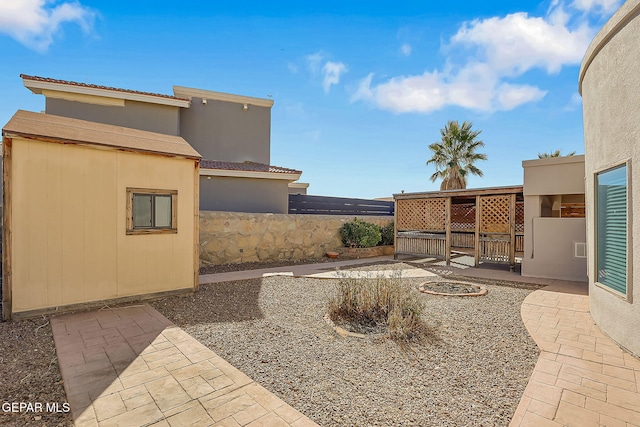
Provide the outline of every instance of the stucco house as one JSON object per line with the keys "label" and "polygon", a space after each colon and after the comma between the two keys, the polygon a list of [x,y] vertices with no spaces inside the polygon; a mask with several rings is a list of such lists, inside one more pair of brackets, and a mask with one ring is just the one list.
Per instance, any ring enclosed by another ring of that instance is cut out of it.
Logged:
{"label": "stucco house", "polygon": [[272,100],[177,86],[173,87],[174,95],[159,94],[32,76],[22,74],[23,84],[34,93],[45,95],[45,111],[49,114],[161,133],[181,137],[203,156],[200,171],[200,210],[266,213],[288,213],[289,184],[295,187],[302,173],[298,170],[270,165],[270,144]]}
{"label": "stucco house", "polygon": [[30,316],[64,307],[76,307],[99,301],[119,301],[193,291],[198,289],[198,220],[199,154],[182,137],[42,113],[18,111],[3,129],[3,221],[2,308],[3,318]]}
{"label": "stucco house", "polygon": [[637,43],[640,38],[640,0],[627,0],[597,34],[588,49],[582,63],[579,78],[579,90],[583,99],[583,116],[584,120],[589,292],[591,314],[600,328],[620,345],[635,354],[640,356],[640,334],[637,329],[640,324],[640,257],[633,255],[640,253],[640,239],[637,235],[640,228],[640,176],[637,169],[640,159],[640,78],[638,68],[640,61],[640,50]]}
{"label": "stucco house", "polygon": [[523,161],[524,177],[523,193],[524,197],[524,247],[521,272],[522,276],[558,279],[587,282],[586,222],[585,211],[584,155],[572,156],[547,158]]}

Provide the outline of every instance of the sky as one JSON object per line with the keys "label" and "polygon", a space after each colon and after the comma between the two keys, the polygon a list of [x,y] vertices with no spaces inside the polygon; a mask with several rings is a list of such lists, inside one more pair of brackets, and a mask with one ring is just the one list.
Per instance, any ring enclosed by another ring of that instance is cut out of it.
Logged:
{"label": "sky", "polygon": [[468,178],[468,188],[523,184],[522,160],[536,159],[539,153],[555,151],[584,153],[581,100],[578,90],[579,68],[585,52],[597,32],[621,4],[622,0],[480,1],[333,1],[232,1],[12,0],[0,0],[0,124],[4,125],[18,109],[43,111],[45,98],[26,89],[18,75],[25,74],[171,95],[173,85],[272,99],[271,164],[304,171],[299,181],[309,183],[308,194],[362,198],[388,197],[395,193],[439,190],[439,183],[428,180],[435,170],[425,162],[432,156],[428,146],[440,140],[440,131],[450,120],[471,121],[480,134],[488,160],[476,163],[485,176]]}

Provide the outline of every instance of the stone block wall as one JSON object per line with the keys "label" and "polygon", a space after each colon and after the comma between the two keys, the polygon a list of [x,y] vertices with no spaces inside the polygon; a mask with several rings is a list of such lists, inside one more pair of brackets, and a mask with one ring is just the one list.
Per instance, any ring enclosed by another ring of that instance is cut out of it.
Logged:
{"label": "stone block wall", "polygon": [[[205,265],[250,262],[261,262],[283,260],[321,258],[329,251],[339,249],[342,245],[338,229],[345,223],[353,220],[354,216],[312,215],[300,215],[200,211],[200,230],[199,234],[200,254],[200,264]],[[393,222],[393,217],[388,216],[376,217],[360,217],[366,221],[383,226]]]}

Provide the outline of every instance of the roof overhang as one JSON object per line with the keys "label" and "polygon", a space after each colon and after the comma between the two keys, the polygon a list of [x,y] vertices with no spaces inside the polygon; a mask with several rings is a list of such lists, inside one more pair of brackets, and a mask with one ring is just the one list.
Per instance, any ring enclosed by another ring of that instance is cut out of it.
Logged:
{"label": "roof overhang", "polygon": [[491,195],[518,194],[523,192],[523,185],[517,186],[492,187],[469,189],[435,191],[431,192],[407,193],[393,194],[394,200],[431,198],[448,197],[470,197],[480,195],[482,196]]}
{"label": "roof overhang", "polygon": [[[27,78],[23,78],[24,86],[31,90],[35,94],[42,94],[51,98],[57,98],[71,100],[83,100],[90,103],[90,98],[96,97],[92,100],[95,103],[103,105],[117,105],[118,100],[126,100],[157,104],[178,107],[189,108],[190,102],[185,99],[170,98],[151,94],[121,91],[113,89],[87,86],[47,81],[35,80]],[[79,95],[85,98],[73,99],[73,95]]]}
{"label": "roof overhang", "polygon": [[173,86],[174,95],[178,97],[182,97],[190,99],[194,97],[206,100],[213,100],[237,103],[257,106],[271,108],[274,102],[273,100],[225,93],[178,86]]}
{"label": "roof overhang", "polygon": [[522,163],[523,168],[530,167],[540,166],[555,165],[577,163],[585,163],[585,155],[572,155],[570,156],[564,156],[543,158],[528,160],[523,160]]}
{"label": "roof overhang", "polygon": [[66,144],[84,145],[136,152],[191,159],[199,161],[202,156],[181,137],[151,132],[53,115],[18,110],[2,130],[2,138],[19,138]]}
{"label": "roof overhang", "polygon": [[299,179],[302,173],[285,173],[271,172],[255,171],[237,170],[201,168],[200,167],[200,176],[249,178],[252,179],[261,179],[284,180],[289,182],[293,182]]}
{"label": "roof overhang", "polygon": [[302,189],[306,189],[308,188],[310,184],[309,183],[297,182],[292,182],[287,186],[290,188]]}

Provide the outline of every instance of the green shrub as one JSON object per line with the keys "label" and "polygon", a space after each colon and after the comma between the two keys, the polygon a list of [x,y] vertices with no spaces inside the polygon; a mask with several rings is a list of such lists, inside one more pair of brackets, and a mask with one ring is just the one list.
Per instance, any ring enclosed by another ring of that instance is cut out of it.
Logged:
{"label": "green shrub", "polygon": [[418,294],[407,284],[403,282],[399,273],[389,278],[380,276],[371,278],[348,278],[344,277],[339,280],[336,294],[329,301],[328,307],[330,319],[340,322],[341,320],[366,329],[378,330],[382,327],[387,330],[391,339],[402,341],[409,341],[415,339],[419,339],[426,329],[421,316],[424,311],[424,305]]}
{"label": "green shrub", "polygon": [[347,247],[371,247],[375,246],[380,242],[382,238],[379,226],[365,221],[354,218],[353,222],[348,222],[342,225],[339,231],[343,244]]}
{"label": "green shrub", "polygon": [[381,228],[381,235],[382,239],[380,243],[378,244],[383,245],[393,245],[394,243],[394,223],[392,222],[387,225],[382,227]]}

